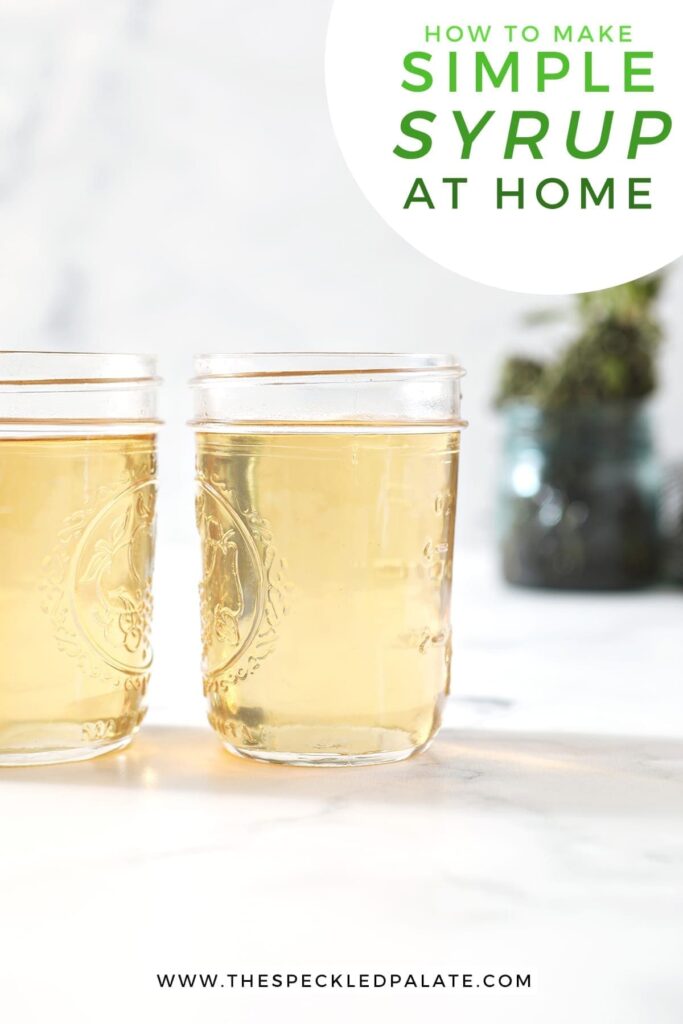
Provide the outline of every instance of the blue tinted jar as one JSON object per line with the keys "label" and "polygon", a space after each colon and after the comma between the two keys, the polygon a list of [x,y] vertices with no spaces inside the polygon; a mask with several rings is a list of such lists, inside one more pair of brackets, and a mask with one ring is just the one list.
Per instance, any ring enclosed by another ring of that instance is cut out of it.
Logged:
{"label": "blue tinted jar", "polygon": [[545,411],[530,403],[513,403],[504,408],[505,438],[499,497],[499,538],[505,579],[517,585],[569,589],[623,589],[647,585],[656,578],[659,558],[658,514],[660,478],[647,411],[643,403],[605,404],[569,410]]}

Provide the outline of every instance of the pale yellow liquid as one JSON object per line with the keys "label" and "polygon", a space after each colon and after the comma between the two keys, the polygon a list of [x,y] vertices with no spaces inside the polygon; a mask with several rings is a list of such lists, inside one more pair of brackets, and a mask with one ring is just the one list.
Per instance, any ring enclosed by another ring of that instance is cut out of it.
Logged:
{"label": "pale yellow liquid", "polygon": [[304,763],[347,763],[401,759],[427,743],[437,730],[449,682],[451,647],[450,602],[459,438],[457,433],[198,434],[198,518],[205,570],[201,590],[205,690],[210,704],[210,721],[230,749],[256,758]]}
{"label": "pale yellow liquid", "polygon": [[155,442],[152,436],[0,440],[0,763],[15,764],[77,759],[123,745],[142,720],[151,656],[149,638],[154,531],[155,471]]}

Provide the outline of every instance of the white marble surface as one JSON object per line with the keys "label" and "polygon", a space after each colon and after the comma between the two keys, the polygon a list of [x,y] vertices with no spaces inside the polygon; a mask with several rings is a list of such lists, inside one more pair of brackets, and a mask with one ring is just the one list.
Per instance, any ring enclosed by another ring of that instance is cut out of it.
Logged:
{"label": "white marble surface", "polygon": [[[13,1024],[46,1019],[77,1022],[162,1019],[166,1021],[363,1020],[411,1021],[421,1014],[438,1021],[679,1024],[683,1014],[680,950],[683,946],[683,737],[677,652],[680,645],[680,592],[589,599],[525,594],[498,587],[488,555],[460,553],[456,622],[458,697],[452,702],[448,725],[427,755],[402,765],[352,770],[286,769],[244,763],[225,754],[202,722],[193,643],[171,663],[160,656],[149,722],[127,752],[74,766],[4,771],[0,779],[0,819],[2,823],[0,1004]],[[472,973],[474,988],[447,990],[159,990],[156,972],[210,972]],[[485,990],[476,983],[486,972],[532,974],[531,990]],[[163,622],[175,607],[164,584],[162,559],[159,611]],[[175,552],[176,572],[185,555]]]}
{"label": "white marble surface", "polygon": [[[148,726],[129,752],[70,768],[16,772],[2,783],[3,859],[3,1001],[13,1022],[145,1019],[221,1021],[296,1020],[414,1020],[419,1013],[440,1021],[618,1021],[622,1024],[679,1024],[683,1002],[680,974],[683,743],[446,730],[430,752],[416,761],[385,769],[336,771],[281,769],[249,765],[226,756],[202,728]],[[445,973],[517,972],[533,975],[530,991],[471,990],[400,992],[158,991],[154,982],[156,971],[256,972],[268,970]]]}

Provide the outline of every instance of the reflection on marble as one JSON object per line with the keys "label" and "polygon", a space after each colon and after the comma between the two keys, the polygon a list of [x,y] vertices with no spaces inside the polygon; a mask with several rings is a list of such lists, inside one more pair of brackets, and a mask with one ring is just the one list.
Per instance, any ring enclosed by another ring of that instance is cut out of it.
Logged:
{"label": "reflection on marble", "polygon": [[9,784],[54,787],[121,787],[133,790],[191,791],[199,795],[248,797],[258,800],[346,801],[350,805],[370,803],[425,806],[442,809],[512,807],[537,813],[666,816],[683,807],[683,740],[656,741],[625,738],[443,730],[431,748],[421,756],[374,771],[361,768],[339,770],[261,766],[227,754],[209,729],[174,726],[150,726],[142,730],[127,750],[77,764],[10,770],[2,776]]}

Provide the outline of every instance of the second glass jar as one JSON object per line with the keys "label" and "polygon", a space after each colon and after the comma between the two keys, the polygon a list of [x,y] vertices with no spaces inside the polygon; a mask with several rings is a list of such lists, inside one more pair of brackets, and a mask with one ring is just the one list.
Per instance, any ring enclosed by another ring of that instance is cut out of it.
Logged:
{"label": "second glass jar", "polygon": [[194,382],[197,455],[197,519],[203,562],[200,589],[204,683],[211,723],[231,752],[256,759],[295,764],[360,764],[400,760],[425,747],[437,731],[450,677],[451,645],[450,609],[453,543],[460,429],[460,368],[450,356],[323,355],[200,356]]}

